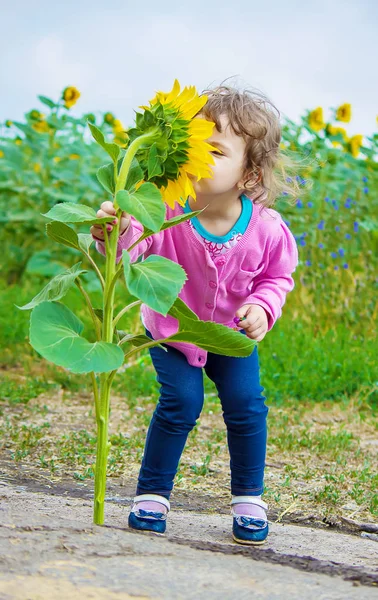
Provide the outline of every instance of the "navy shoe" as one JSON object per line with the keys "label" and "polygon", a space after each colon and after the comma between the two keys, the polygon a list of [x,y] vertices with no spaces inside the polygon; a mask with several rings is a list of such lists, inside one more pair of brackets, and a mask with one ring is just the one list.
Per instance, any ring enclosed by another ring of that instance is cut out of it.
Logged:
{"label": "navy shoe", "polygon": [[160,495],[152,494],[142,494],[134,498],[134,504],[128,518],[128,523],[129,527],[136,530],[153,532],[159,534],[164,534],[166,527],[167,514],[163,512],[156,512],[142,509],[138,509],[138,503],[142,501],[151,501],[158,502],[166,506],[169,512],[170,508],[170,504],[168,500]]}
{"label": "navy shoe", "polygon": [[[264,543],[268,535],[269,531],[268,521],[264,519],[253,517],[249,515],[240,515],[232,511],[233,521],[233,539],[238,543],[246,545],[260,545]],[[268,508],[267,504],[259,498],[251,496],[238,496],[233,498],[231,504],[244,503],[253,504],[259,506],[265,510]]]}

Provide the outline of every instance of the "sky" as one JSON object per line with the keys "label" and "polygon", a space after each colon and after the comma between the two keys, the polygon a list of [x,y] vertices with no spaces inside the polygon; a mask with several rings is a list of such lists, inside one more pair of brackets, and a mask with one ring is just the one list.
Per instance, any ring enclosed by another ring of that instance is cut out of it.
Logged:
{"label": "sky", "polygon": [[56,4],[45,0],[0,0],[0,121],[21,119],[32,108],[43,109],[36,97],[41,94],[57,100],[66,86],[73,85],[81,91],[81,98],[71,111],[78,116],[86,112],[111,111],[129,127],[133,121],[133,110],[153,97],[156,90],[169,91],[176,77],[183,85],[195,85],[199,91],[234,76],[239,85],[260,90],[270,98],[282,115],[296,121],[309,109],[322,106],[328,119],[332,109],[347,101],[352,104],[352,121],[346,127],[349,134],[371,135],[376,129],[378,106],[377,50],[378,44],[378,2],[374,0],[272,0],[265,2],[250,0],[217,1],[213,0],[192,0],[185,2],[166,0],[123,1],[71,0]]}

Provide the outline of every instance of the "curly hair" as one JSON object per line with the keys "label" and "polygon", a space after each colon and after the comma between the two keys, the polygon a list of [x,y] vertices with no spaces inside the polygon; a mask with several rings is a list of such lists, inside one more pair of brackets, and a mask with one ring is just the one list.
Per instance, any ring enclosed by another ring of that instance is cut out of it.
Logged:
{"label": "curly hair", "polygon": [[208,96],[208,101],[200,112],[205,118],[214,122],[218,131],[221,132],[220,115],[226,115],[235,134],[243,137],[246,143],[244,171],[244,187],[243,192],[252,199],[255,204],[259,204],[265,207],[272,207],[279,196],[283,195],[294,198],[293,203],[302,191],[295,177],[289,177],[289,173],[298,173],[298,170],[306,166],[284,153],[281,144],[282,129],[280,122],[280,112],[274,105],[262,92],[246,89],[240,91],[235,87],[222,85],[204,90],[201,94]]}

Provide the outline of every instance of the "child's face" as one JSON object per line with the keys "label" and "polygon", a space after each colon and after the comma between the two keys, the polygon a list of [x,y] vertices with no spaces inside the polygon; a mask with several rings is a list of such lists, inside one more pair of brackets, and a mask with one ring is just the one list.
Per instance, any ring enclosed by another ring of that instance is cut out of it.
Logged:
{"label": "child's face", "polygon": [[[220,152],[212,152],[215,161],[215,165],[210,165],[213,172],[213,178],[206,178],[193,182],[196,194],[212,195],[234,193],[238,190],[238,184],[242,185],[242,180],[244,172],[244,161],[246,144],[242,136],[236,135],[230,126],[229,121],[226,115],[221,115],[220,119],[221,127],[221,133],[215,127],[211,136],[207,141],[212,145],[218,148]],[[199,115],[199,118],[204,118]]]}

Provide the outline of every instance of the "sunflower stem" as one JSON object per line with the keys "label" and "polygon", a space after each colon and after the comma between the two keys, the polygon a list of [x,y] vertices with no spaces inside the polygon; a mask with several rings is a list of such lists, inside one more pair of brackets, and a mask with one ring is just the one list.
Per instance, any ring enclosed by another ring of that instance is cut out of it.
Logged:
{"label": "sunflower stem", "polygon": [[116,196],[119,191],[125,189],[127,178],[130,168],[133,159],[139,148],[144,144],[150,140],[154,139],[159,131],[159,127],[155,127],[154,129],[147,133],[140,136],[133,141],[128,148],[124,157],[122,163],[118,177],[116,182],[115,193],[114,207],[117,211],[118,207],[116,200]]}

